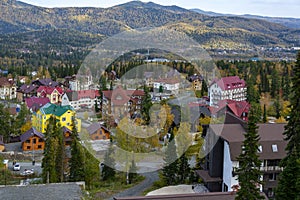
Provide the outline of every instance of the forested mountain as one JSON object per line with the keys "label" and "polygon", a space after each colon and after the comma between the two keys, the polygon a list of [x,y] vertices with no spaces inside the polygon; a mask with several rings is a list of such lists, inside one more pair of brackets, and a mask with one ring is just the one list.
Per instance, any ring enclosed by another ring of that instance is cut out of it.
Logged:
{"label": "forested mountain", "polygon": [[[46,8],[34,6],[13,0],[0,0],[0,34],[17,33],[29,31],[56,29],[65,29],[94,34],[99,34],[109,36],[125,30],[152,26],[165,26],[174,28],[185,32],[195,39],[207,48],[251,48],[257,46],[300,46],[300,41],[299,30],[292,29],[276,23],[272,23],[264,20],[233,16],[211,16],[197,13],[193,11],[175,6],[162,6],[151,2],[145,3],[139,1],[135,1],[108,8]],[[75,34],[71,37],[83,36],[80,34]],[[86,35],[88,37],[98,37],[96,36]],[[17,35],[11,35],[12,38]]]}
{"label": "forested mountain", "polygon": [[253,15],[247,14],[241,15],[225,14],[208,11],[206,11],[199,9],[191,9],[191,11],[197,12],[197,13],[210,16],[236,16],[248,18],[253,19],[259,19],[271,22],[273,23],[277,23],[287,27],[292,28],[299,29],[300,27],[300,19],[298,18],[294,18],[276,17],[272,17]]}

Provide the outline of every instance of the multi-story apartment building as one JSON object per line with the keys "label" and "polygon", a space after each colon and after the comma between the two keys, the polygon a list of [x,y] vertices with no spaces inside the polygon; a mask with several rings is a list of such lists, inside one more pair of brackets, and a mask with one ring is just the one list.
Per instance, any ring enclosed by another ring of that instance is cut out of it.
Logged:
{"label": "multi-story apartment building", "polygon": [[[244,139],[244,134],[246,131],[246,124],[215,124],[210,126],[206,133],[205,143],[204,147],[207,154],[205,158],[204,170],[197,171],[198,174],[210,191],[214,192],[221,191],[225,192],[229,191],[233,191],[234,186],[238,186],[237,175],[236,170],[239,166],[237,159],[241,152]],[[277,186],[278,176],[283,169],[279,164],[280,160],[286,156],[285,148],[288,142],[284,140],[284,128],[285,124],[258,124],[258,134],[260,138],[258,154],[259,158],[262,162],[260,169],[263,174],[261,178],[264,184],[260,186],[262,191],[270,198],[274,198],[274,190]]]}
{"label": "multi-story apartment building", "polygon": [[5,77],[0,77],[0,99],[15,99],[16,97],[16,91],[17,89],[15,84],[13,80],[11,79],[9,79]]}
{"label": "multi-story apartment building", "polygon": [[117,86],[114,90],[109,90],[103,91],[102,102],[102,111],[103,115],[108,114],[113,114],[116,118],[121,118],[128,115],[132,115],[136,112],[140,111],[141,108],[142,98],[144,96],[144,92],[140,90],[124,90],[121,86]]}
{"label": "multi-story apartment building", "polygon": [[231,76],[229,77],[224,77],[218,80],[217,79],[212,82],[209,87],[209,91],[210,105],[213,106],[217,106],[219,101],[222,100],[230,99],[231,100],[242,101],[246,100],[246,95],[247,89],[245,81],[240,79],[238,76]]}

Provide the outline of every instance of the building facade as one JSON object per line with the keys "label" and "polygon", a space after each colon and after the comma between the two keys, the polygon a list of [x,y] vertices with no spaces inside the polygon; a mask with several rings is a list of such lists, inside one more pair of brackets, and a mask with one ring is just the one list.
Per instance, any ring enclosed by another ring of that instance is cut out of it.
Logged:
{"label": "building facade", "polygon": [[[41,107],[36,113],[35,111],[32,115],[32,126],[38,131],[45,134],[48,123],[47,124],[48,119],[52,116],[56,118],[57,122],[59,122],[61,126],[62,127],[66,126],[65,127],[71,130],[72,120],[76,113],[72,107],[70,106],[63,106],[49,103]],[[79,133],[81,130],[81,120],[76,118],[75,119],[76,127]]]}
{"label": "building facade", "polygon": [[5,99],[9,100],[14,99],[17,97],[17,88],[13,80],[5,77],[0,77],[0,99]]}
{"label": "building facade", "polygon": [[[239,166],[237,159],[242,150],[242,145],[244,140],[245,126],[241,124],[225,124],[221,125],[211,125],[207,132],[207,136],[205,142],[205,146],[207,154],[203,168],[205,170],[199,170],[198,174],[203,180],[210,191],[233,191],[233,188],[238,185],[236,170]],[[278,175],[282,172],[283,168],[279,166],[279,162],[286,156],[285,148],[288,142],[284,140],[284,128],[285,124],[258,124],[258,133],[260,137],[258,154],[259,158],[262,162],[260,169],[262,173],[261,179],[264,184],[260,186],[262,191],[270,198],[274,198],[274,191],[278,183]]]}
{"label": "building facade", "polygon": [[215,80],[210,84],[209,89],[210,106],[217,106],[219,101],[228,99],[238,101],[245,101],[246,99],[247,89],[245,81],[241,79],[237,76],[231,76],[229,77],[224,77],[218,80]]}

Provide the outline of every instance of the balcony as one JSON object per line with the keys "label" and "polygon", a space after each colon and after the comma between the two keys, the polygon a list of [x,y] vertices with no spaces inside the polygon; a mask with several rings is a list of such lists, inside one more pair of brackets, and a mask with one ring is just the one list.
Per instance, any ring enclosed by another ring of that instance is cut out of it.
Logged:
{"label": "balcony", "polygon": [[283,167],[277,166],[267,166],[263,167],[260,167],[260,171],[265,172],[279,172],[283,171]]}

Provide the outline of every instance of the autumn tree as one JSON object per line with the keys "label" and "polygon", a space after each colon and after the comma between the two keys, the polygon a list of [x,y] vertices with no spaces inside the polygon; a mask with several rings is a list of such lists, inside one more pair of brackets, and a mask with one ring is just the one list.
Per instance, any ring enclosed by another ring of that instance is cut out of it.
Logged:
{"label": "autumn tree", "polygon": [[299,101],[300,93],[300,86],[299,88],[300,80],[300,51],[297,56],[297,60],[295,65],[293,68],[292,87],[291,89],[292,93],[290,95],[291,110],[290,117],[287,119],[288,123],[285,127],[285,133],[284,131],[285,138],[288,142],[286,148],[287,156],[281,161],[281,165],[284,169],[280,176],[278,186],[276,193],[276,199],[300,199],[300,187],[297,187],[297,183],[299,183],[300,171],[299,161],[300,159],[300,114],[299,116],[300,110],[300,99]]}

